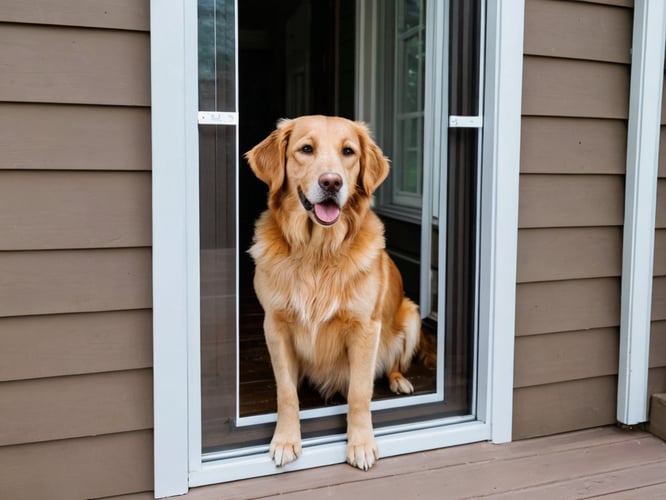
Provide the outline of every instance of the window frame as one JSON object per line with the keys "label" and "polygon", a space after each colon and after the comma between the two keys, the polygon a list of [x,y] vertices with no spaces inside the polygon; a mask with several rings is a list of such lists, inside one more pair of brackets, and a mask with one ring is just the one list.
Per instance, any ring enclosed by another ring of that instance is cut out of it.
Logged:
{"label": "window frame", "polygon": [[[184,494],[190,487],[233,479],[234,468],[256,467],[258,472],[269,469],[268,456],[257,457],[252,464],[246,458],[242,463],[208,464],[201,461],[201,436],[197,432],[197,416],[201,395],[198,373],[199,284],[198,213],[197,52],[197,3],[185,0],[151,0],[152,149],[153,153],[153,271],[154,449],[155,494],[156,498]],[[485,105],[481,193],[479,319],[477,421],[379,436],[378,443],[384,456],[487,440],[498,443],[511,441],[512,414],[520,129],[524,0],[509,0],[500,2],[488,2],[486,16]],[[285,471],[331,463],[334,454],[341,463],[345,460],[344,442],[337,442],[312,448]]]}

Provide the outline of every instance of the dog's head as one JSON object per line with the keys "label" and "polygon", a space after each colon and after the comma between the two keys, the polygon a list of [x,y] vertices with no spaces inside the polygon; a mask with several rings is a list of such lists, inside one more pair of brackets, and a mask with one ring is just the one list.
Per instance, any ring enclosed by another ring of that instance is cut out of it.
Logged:
{"label": "dog's head", "polygon": [[380,149],[371,138],[367,126],[363,123],[337,117],[305,116],[300,118],[279,121],[277,129],[245,155],[255,175],[269,186],[269,207],[276,210],[286,198],[298,199],[300,206],[310,217],[312,221],[321,226],[332,226],[339,220],[346,207],[361,198],[369,199],[388,174],[389,166]]}

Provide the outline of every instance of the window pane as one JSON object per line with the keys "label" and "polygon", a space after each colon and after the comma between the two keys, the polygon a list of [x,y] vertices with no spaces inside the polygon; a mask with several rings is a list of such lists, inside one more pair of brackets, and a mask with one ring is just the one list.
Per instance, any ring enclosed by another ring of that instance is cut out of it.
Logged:
{"label": "window pane", "polygon": [[[199,207],[200,241],[200,299],[202,414],[202,442],[204,450],[221,443],[229,432],[229,422],[235,420],[236,404],[237,255],[236,220],[237,130],[235,126],[206,126],[199,127]],[[200,0],[198,34],[199,80],[199,111],[235,111],[235,67],[235,6],[233,0]]]}
{"label": "window pane", "polygon": [[396,190],[403,192],[417,194],[421,192],[420,185],[422,157],[421,138],[421,128],[422,116],[400,120],[397,124],[398,128],[397,135],[399,141],[399,149],[400,153],[399,160],[400,167],[396,173],[399,174],[399,183]]}
{"label": "window pane", "polygon": [[[476,310],[476,288],[477,280],[476,257],[478,249],[477,234],[478,156],[479,130],[466,128],[449,130],[449,167],[448,175],[446,259],[446,284],[447,296],[445,313],[446,323],[446,343],[447,359],[455,359],[459,361],[456,367],[448,367],[452,377],[471,377],[473,362]],[[471,384],[467,389],[467,397],[471,397]],[[459,387],[461,397],[465,392]]]}
{"label": "window pane", "polygon": [[465,0],[451,0],[450,58],[449,62],[450,74],[450,103],[450,114],[455,115],[472,116],[480,114],[479,103],[479,91],[481,40],[481,2]]}
{"label": "window pane", "polygon": [[223,111],[232,112],[236,111],[235,96],[236,91],[235,86],[235,36],[236,38],[234,0],[200,0],[198,4],[199,23],[198,28],[199,89],[199,111]]}
{"label": "window pane", "polygon": [[391,195],[382,197],[383,204],[407,206],[417,209],[421,208],[423,157],[423,100],[425,76],[425,2],[417,0],[396,0],[397,18],[395,22],[394,41],[394,63],[396,84],[394,89],[395,113],[393,120],[393,131],[392,150],[386,152],[394,159]]}
{"label": "window pane", "polygon": [[211,443],[217,443],[226,430],[226,421],[235,419],[236,365],[235,347],[236,337],[236,237],[235,214],[236,198],[235,187],[236,166],[235,127],[225,126],[206,126],[200,128],[200,219],[201,317],[201,346],[203,445],[207,448]]}
{"label": "window pane", "polygon": [[404,63],[402,70],[404,80],[401,92],[401,101],[400,112],[405,113],[421,111],[420,95],[422,78],[421,71],[421,63],[420,59],[422,50],[420,38],[416,35],[405,40],[403,49],[404,53],[403,57]]}
{"label": "window pane", "polygon": [[399,8],[399,28],[401,31],[405,31],[411,28],[419,26],[420,22],[421,8],[421,4],[420,0],[408,0],[402,1],[398,0]]}

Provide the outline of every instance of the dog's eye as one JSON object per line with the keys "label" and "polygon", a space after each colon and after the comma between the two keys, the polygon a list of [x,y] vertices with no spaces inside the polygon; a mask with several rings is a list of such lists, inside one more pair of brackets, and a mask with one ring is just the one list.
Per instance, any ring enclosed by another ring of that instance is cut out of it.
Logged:
{"label": "dog's eye", "polygon": [[342,151],[343,155],[348,156],[352,155],[354,154],[354,150],[352,148],[348,147],[344,147]]}
{"label": "dog's eye", "polygon": [[311,145],[307,144],[301,147],[301,152],[308,154],[312,153],[313,152],[313,148]]}

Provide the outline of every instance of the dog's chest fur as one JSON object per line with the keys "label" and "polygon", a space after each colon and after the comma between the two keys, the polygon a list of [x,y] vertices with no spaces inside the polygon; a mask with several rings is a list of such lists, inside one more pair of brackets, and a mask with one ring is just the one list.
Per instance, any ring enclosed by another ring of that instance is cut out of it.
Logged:
{"label": "dog's chest fur", "polygon": [[[315,260],[296,254],[274,262],[274,267],[268,271],[274,283],[279,285],[274,291],[274,309],[286,311],[297,323],[315,333],[325,324],[341,317],[367,320],[368,311],[372,311],[373,307],[367,305],[375,303],[377,286],[375,275],[356,269],[354,273],[349,272],[349,257],[344,254]],[[341,272],[341,267],[347,267],[347,272]]]}
{"label": "dog's chest fur", "polygon": [[255,242],[250,250],[256,265],[255,288],[265,312],[280,311],[301,327],[307,329],[315,337],[321,326],[339,318],[367,321],[374,307],[379,287],[377,267],[381,265],[384,243],[381,224],[372,216],[367,227],[355,238],[338,245],[334,251],[324,247],[321,242],[326,240],[327,228],[316,228],[309,243],[295,248],[287,243],[280,228],[269,214],[265,213],[256,226]]}

